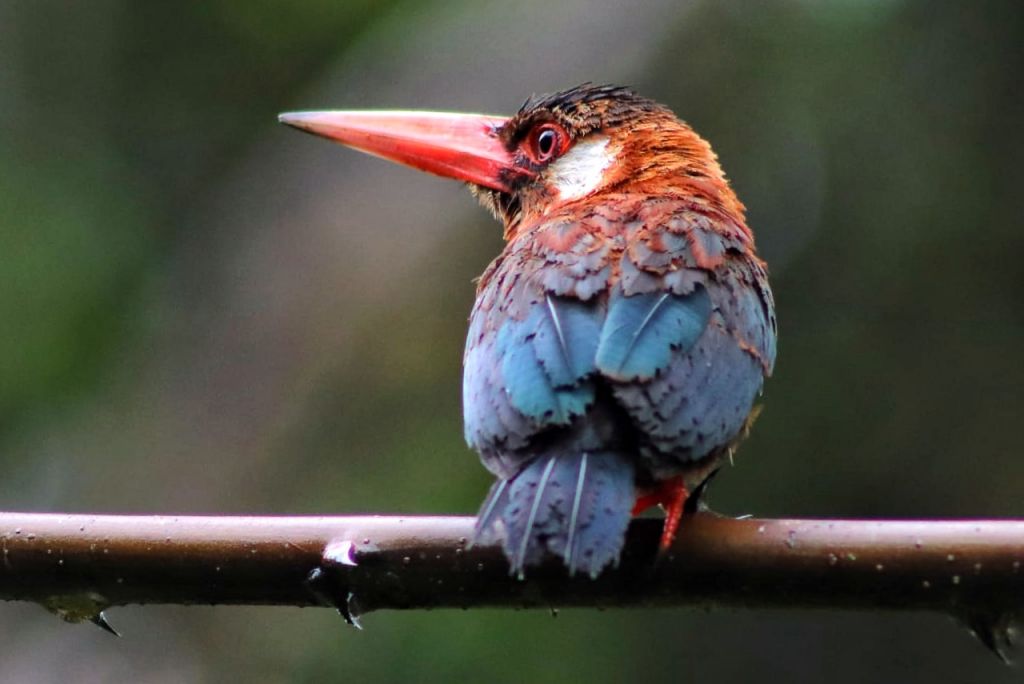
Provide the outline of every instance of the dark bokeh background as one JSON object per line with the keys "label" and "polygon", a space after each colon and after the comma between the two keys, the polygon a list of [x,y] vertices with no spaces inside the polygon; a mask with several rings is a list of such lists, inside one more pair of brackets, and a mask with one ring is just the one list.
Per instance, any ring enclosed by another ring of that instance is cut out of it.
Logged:
{"label": "dark bokeh background", "polygon": [[[781,334],[778,366],[753,436],[712,493],[715,508],[737,514],[827,516],[1024,516],[1024,466],[1019,431],[1024,418],[1024,96],[1024,4],[1017,2],[721,2],[370,1],[140,3],[127,0],[65,2],[0,0],[0,508],[47,511],[335,513],[356,512],[475,512],[489,479],[460,439],[460,352],[475,277],[500,247],[499,230],[458,185],[388,165],[278,127],[276,112],[302,108],[389,107],[513,111],[530,92],[556,90],[585,80],[625,82],[670,105],[713,142],[745,203],[776,288]],[[326,610],[128,607],[110,614],[126,638],[68,625],[33,605],[0,604],[0,681],[410,681],[434,676],[503,683],[541,680],[1010,682],[1018,679],[956,625],[941,617],[880,614],[654,611],[527,613],[484,611],[370,615],[358,634]]]}

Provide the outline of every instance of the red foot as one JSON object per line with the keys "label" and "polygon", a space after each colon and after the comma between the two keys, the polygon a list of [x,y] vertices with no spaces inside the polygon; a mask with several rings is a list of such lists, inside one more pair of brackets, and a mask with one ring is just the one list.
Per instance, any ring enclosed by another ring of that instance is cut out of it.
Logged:
{"label": "red foot", "polygon": [[659,544],[659,552],[664,553],[671,545],[676,535],[685,504],[689,495],[681,476],[677,476],[657,483],[653,489],[645,491],[642,495],[638,497],[632,511],[634,516],[655,505],[662,505],[666,514],[663,530]]}

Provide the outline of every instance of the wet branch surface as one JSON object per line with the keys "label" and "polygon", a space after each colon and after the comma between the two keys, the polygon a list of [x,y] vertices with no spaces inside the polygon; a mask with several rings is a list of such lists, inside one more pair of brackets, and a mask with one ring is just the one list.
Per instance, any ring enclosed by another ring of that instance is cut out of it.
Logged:
{"label": "wet branch surface", "polygon": [[661,520],[643,518],[632,523],[620,566],[595,580],[582,576],[569,578],[558,560],[531,571],[524,582],[509,576],[505,560],[497,547],[466,548],[474,520],[469,517],[275,517],[91,515],[0,513],[0,600],[38,602],[69,620],[94,619],[102,608],[128,604],[221,604],[333,606],[349,617],[380,609],[504,607],[562,607],[681,606],[923,610],[947,613],[967,623],[993,650],[1004,651],[1009,621],[1024,608],[1024,520],[912,521],[732,519],[705,512],[685,517],[675,545],[663,558],[655,556]]}

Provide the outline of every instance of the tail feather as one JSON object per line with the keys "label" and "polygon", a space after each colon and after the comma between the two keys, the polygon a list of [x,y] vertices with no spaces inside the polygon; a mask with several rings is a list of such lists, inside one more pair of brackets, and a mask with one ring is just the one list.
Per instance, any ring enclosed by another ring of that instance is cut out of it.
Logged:
{"label": "tail feather", "polygon": [[493,540],[493,532],[496,514],[500,513],[507,503],[507,487],[510,480],[504,479],[498,479],[492,486],[478,514],[473,537],[470,541],[469,547],[479,543],[486,543]]}
{"label": "tail feather", "polygon": [[536,486],[530,510],[515,557],[512,560],[512,566],[517,569],[519,579],[524,579],[523,569],[529,544],[533,535],[533,531],[552,471],[557,461],[557,456],[548,457],[547,463]]}
{"label": "tail feather", "polygon": [[538,457],[529,462],[514,477],[496,482],[484,503],[477,521],[475,543],[501,538],[512,574],[523,577],[525,567],[538,564],[546,553],[563,557],[571,575],[580,570],[595,578],[607,565],[618,562],[635,495],[634,466],[626,456],[611,452],[598,452]]}
{"label": "tail feather", "polygon": [[568,537],[564,552],[564,560],[569,572],[570,576],[575,575],[576,563],[576,555],[575,550],[576,532],[579,522],[579,514],[582,502],[582,497],[586,480],[588,453],[583,453],[580,458],[579,469],[568,526]]}

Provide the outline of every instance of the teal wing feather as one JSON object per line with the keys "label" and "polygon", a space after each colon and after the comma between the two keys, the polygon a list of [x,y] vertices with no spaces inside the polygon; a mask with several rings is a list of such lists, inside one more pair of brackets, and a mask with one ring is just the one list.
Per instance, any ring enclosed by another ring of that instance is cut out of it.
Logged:
{"label": "teal wing feather", "polygon": [[595,364],[604,376],[620,382],[649,380],[669,365],[674,350],[686,350],[692,347],[707,327],[711,312],[711,304],[707,290],[697,286],[691,293],[682,295],[665,292],[655,292],[625,296],[619,288],[611,296],[608,312],[597,346]]}

